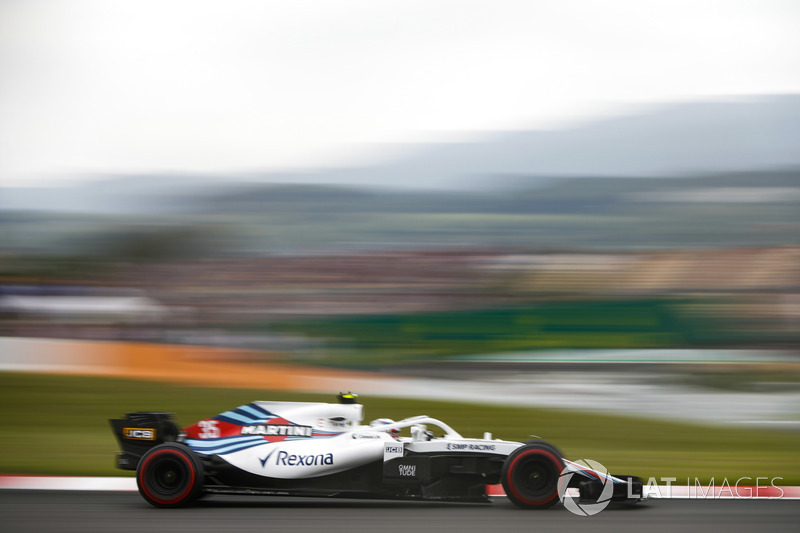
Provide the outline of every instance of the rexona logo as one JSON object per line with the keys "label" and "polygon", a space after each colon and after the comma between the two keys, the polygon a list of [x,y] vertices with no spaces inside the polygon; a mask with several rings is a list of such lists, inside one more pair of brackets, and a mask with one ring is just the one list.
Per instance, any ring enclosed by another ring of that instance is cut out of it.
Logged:
{"label": "rexona logo", "polygon": [[308,437],[312,437],[313,428],[309,426],[283,425],[259,424],[257,425],[251,425],[243,426],[241,430],[241,435],[285,436]]}
{"label": "rexona logo", "polygon": [[311,455],[290,454],[284,451],[279,451],[276,460],[276,465],[285,466],[308,466],[333,465],[334,462],[332,453],[326,453]]}
{"label": "rexona logo", "polygon": [[123,428],[123,435],[125,439],[138,440],[155,440],[156,436],[156,429],[152,428]]}

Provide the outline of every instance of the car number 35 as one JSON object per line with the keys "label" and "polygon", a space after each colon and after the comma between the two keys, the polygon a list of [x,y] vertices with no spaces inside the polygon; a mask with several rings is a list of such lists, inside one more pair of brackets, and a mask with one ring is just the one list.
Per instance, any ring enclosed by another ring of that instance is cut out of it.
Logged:
{"label": "car number 35", "polygon": [[201,430],[199,434],[199,439],[211,439],[220,437],[220,431],[217,425],[218,421],[216,420],[204,420],[197,423]]}

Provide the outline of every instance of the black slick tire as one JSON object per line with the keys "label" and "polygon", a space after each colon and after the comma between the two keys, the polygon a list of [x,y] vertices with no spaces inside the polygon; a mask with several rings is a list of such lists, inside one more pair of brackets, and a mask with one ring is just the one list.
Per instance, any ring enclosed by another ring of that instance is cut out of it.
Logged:
{"label": "black slick tire", "polygon": [[559,502],[558,483],[560,475],[564,467],[561,454],[555,447],[545,441],[534,441],[527,443],[514,451],[507,457],[501,472],[501,482],[509,500],[519,507],[527,509],[543,509],[548,508]]}
{"label": "black slick tire", "polygon": [[156,507],[166,508],[183,506],[198,498],[202,492],[204,475],[202,463],[195,453],[186,446],[173,443],[166,443],[157,446],[148,451],[139,462],[136,473],[137,486],[142,497],[152,505]]}

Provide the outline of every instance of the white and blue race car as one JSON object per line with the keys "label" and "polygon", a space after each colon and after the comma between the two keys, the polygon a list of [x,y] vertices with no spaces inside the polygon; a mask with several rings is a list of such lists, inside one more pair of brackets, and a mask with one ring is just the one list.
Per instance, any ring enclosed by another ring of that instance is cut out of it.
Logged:
{"label": "white and blue race car", "polygon": [[[501,483],[509,499],[519,507],[534,509],[550,507],[564,497],[564,489],[558,481],[569,473],[569,486],[578,489],[581,498],[597,500],[601,493],[615,501],[636,502],[642,495],[642,481],[633,476],[613,476],[566,460],[554,446],[538,439],[524,443],[494,439],[488,432],[481,438],[465,438],[443,422],[423,415],[396,421],[381,418],[362,426],[362,406],[352,394],[341,394],[338,403],[317,403],[256,401],[198,422],[180,430],[169,412],[135,412],[110,422],[123,451],[117,453],[117,467],[135,471],[139,491],[146,501],[159,508],[185,505],[205,494],[248,494],[488,502],[487,486]],[[439,436],[429,427],[439,428]]]}

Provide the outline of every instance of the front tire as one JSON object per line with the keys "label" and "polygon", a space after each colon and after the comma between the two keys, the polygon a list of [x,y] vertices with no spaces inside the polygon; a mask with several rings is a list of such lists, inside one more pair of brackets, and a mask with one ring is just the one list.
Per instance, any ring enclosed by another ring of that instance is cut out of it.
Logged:
{"label": "front tire", "polygon": [[165,508],[182,506],[198,498],[202,491],[204,474],[202,463],[194,452],[182,445],[171,443],[165,443],[151,449],[143,456],[138,465],[136,474],[137,484],[140,493],[146,501],[157,507]]}
{"label": "front tire", "polygon": [[544,441],[536,441],[527,443],[514,451],[506,459],[501,474],[501,482],[509,500],[519,507],[527,509],[544,509],[550,507],[559,501],[558,488],[559,477],[564,467],[561,454],[555,447]]}

